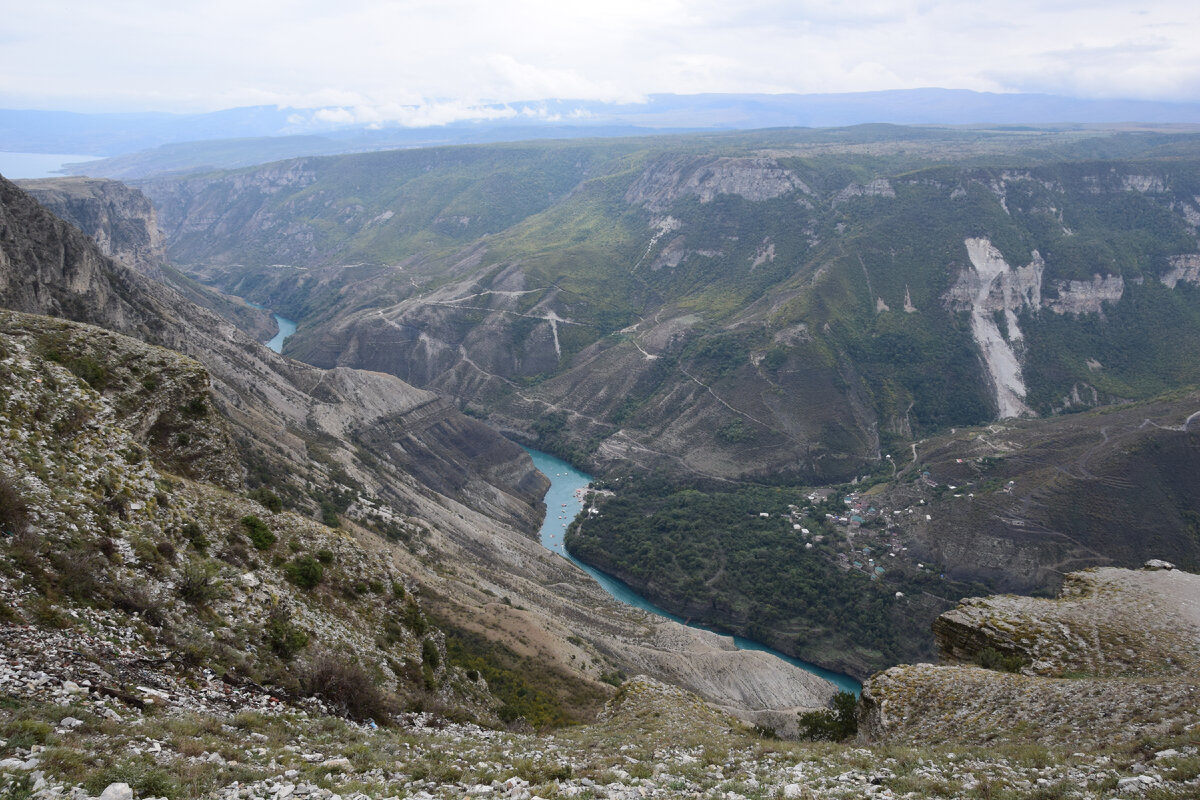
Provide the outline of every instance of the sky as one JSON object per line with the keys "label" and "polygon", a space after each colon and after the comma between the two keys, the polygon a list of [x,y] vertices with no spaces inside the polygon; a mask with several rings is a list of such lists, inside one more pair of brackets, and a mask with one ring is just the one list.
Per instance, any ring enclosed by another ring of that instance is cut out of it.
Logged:
{"label": "sky", "polygon": [[151,0],[0,0],[0,107],[93,111],[207,111],[250,105],[329,108],[347,121],[436,123],[479,114],[478,105],[552,98],[636,102],[653,93],[818,93],[937,87],[993,92],[1039,92],[1086,98],[1124,98],[1200,102],[1200,2],[1189,0],[1134,2],[1091,0],[895,0],[493,0],[210,0],[206,2]]}

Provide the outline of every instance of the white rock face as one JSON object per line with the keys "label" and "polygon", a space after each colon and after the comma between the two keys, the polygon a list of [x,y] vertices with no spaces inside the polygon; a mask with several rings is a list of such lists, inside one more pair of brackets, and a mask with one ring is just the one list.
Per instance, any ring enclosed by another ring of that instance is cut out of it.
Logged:
{"label": "white rock face", "polygon": [[1166,191],[1166,187],[1163,179],[1159,176],[1141,175],[1128,175],[1123,177],[1122,184],[1123,188],[1128,191],[1134,191],[1142,193],[1160,194]]}
{"label": "white rock face", "polygon": [[883,178],[879,178],[867,184],[851,184],[837,194],[832,202],[835,206],[855,197],[872,197],[895,198],[895,192],[890,182]]}
{"label": "white rock face", "polygon": [[[1025,307],[1039,308],[1041,304],[1041,291],[1044,262],[1035,250],[1030,264],[1013,270],[996,247],[986,238],[971,238],[964,242],[973,269],[963,272],[946,297],[953,310],[970,310],[973,336],[983,356],[1001,418],[1034,415],[1024,401],[1027,391],[1021,373],[1020,361],[1012,345],[1024,338],[1015,313]],[[998,310],[1004,314],[1008,336],[1007,341],[993,317]]]}
{"label": "white rock face", "polygon": [[1169,259],[1170,269],[1160,279],[1163,284],[1172,289],[1181,281],[1192,284],[1200,284],[1200,254],[1175,255]]}
{"label": "white rock face", "polygon": [[752,201],[762,201],[772,199],[794,191],[811,194],[810,190],[798,176],[769,158],[691,158],[678,156],[659,160],[654,163],[632,184],[625,197],[627,203],[644,206],[653,211],[665,211],[678,199],[687,195],[697,195],[702,203],[710,202],[720,194],[734,194]]}
{"label": "white rock face", "polygon": [[1056,313],[1062,314],[1099,313],[1104,302],[1116,302],[1122,298],[1124,290],[1124,279],[1119,275],[1102,275],[1096,274],[1091,281],[1065,281],[1057,284],[1058,298],[1045,300],[1045,306]]}

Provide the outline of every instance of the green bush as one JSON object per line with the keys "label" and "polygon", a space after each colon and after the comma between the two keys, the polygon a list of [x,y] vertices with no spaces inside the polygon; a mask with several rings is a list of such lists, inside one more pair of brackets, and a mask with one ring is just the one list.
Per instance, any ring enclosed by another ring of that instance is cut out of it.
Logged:
{"label": "green bush", "polygon": [[208,541],[199,525],[194,521],[189,521],[182,526],[181,532],[184,538],[200,553],[204,553],[208,545]]}
{"label": "green bush", "polygon": [[194,561],[186,563],[180,570],[176,584],[176,590],[180,597],[187,602],[198,605],[202,605],[216,598],[220,592],[220,582],[216,578],[217,568],[210,563]]}
{"label": "green bush", "polygon": [[324,568],[321,563],[310,555],[303,555],[295,558],[284,567],[286,578],[292,583],[302,589],[311,589],[318,585],[323,580]]}
{"label": "green bush", "polygon": [[288,661],[307,646],[309,639],[308,634],[292,622],[289,610],[284,607],[276,607],[269,616],[266,628],[266,639],[273,652],[283,660]]}
{"label": "green bush", "polygon": [[187,417],[198,419],[208,416],[209,408],[207,402],[204,396],[197,396],[188,402],[182,409],[183,414]]}
{"label": "green bush", "polygon": [[601,674],[600,679],[603,682],[618,688],[624,683],[626,677],[623,671],[615,670],[616,671],[606,672]]}
{"label": "green bush", "polygon": [[404,625],[418,636],[423,636],[428,629],[428,623],[420,608],[414,599],[409,597],[401,614],[401,618]]}
{"label": "green bush", "polygon": [[815,711],[802,713],[799,720],[800,738],[814,740],[841,741],[857,734],[857,722],[855,714],[858,698],[851,692],[838,691],[831,700],[831,708]]}
{"label": "green bush", "polygon": [[255,515],[247,515],[241,519],[241,524],[245,527],[247,534],[255,548],[261,551],[269,549],[276,541],[276,536],[264,522]]}
{"label": "green bush", "polygon": [[992,647],[988,647],[981,650],[976,657],[976,663],[985,669],[1013,673],[1017,673],[1028,664],[1028,660],[1019,654],[1005,654]]}
{"label": "green bush", "polygon": [[425,639],[422,644],[422,661],[432,669],[436,670],[440,664],[440,656],[435,642],[431,639]]}
{"label": "green bush", "polygon": [[248,496],[261,504],[266,508],[273,513],[279,513],[282,509],[283,505],[280,497],[272,491],[264,487],[260,487],[249,492]]}

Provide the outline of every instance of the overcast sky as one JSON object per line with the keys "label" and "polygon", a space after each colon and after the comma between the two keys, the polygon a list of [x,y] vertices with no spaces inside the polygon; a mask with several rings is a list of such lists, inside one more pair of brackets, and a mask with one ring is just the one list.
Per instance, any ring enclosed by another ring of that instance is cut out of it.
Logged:
{"label": "overcast sky", "polygon": [[213,0],[206,2],[159,0],[0,0],[0,107],[104,111],[206,111],[245,105],[336,106],[361,119],[427,116],[427,121],[447,121],[479,102],[568,98],[634,101],[650,93],[749,92],[835,92],[926,87],[1186,101],[1200,101],[1200,2],[1193,0],[1110,1],[1100,0],[1012,0],[977,2],[930,0],[600,0]]}

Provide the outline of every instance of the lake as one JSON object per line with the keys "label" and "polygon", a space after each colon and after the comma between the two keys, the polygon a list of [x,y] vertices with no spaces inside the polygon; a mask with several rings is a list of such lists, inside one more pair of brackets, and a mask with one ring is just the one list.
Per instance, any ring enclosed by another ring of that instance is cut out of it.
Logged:
{"label": "lake", "polygon": [[[532,457],[535,467],[551,481],[551,486],[544,499],[547,506],[546,517],[540,532],[541,543],[548,549],[563,556],[586,572],[615,599],[623,603],[695,628],[704,629],[658,607],[641,596],[625,583],[574,558],[565,548],[564,537],[568,526],[583,509],[583,493],[593,477],[576,469],[566,462],[545,453],[528,448],[524,448]],[[835,684],[839,690],[861,694],[861,684],[851,676],[834,672],[792,657],[740,636],[731,636],[738,649],[763,651],[769,653]]]}

